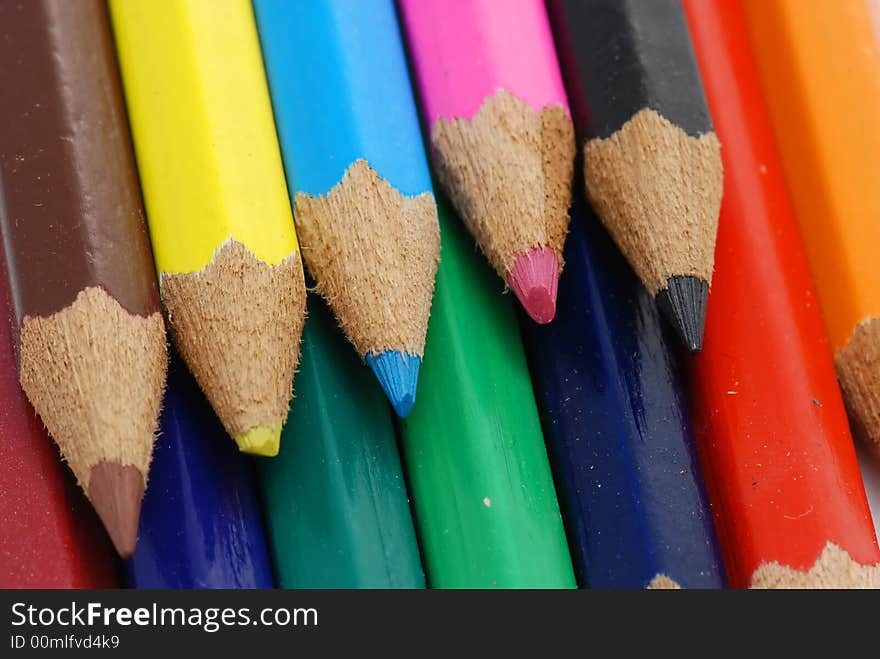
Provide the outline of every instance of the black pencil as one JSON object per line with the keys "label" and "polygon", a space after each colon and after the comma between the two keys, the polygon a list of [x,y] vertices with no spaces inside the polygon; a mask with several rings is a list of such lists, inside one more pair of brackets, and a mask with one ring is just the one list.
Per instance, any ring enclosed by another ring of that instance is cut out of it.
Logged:
{"label": "black pencil", "polygon": [[680,0],[548,0],[548,6],[580,146],[583,150],[586,192],[610,234],[692,352],[701,348],[706,302],[711,281],[723,176],[719,144],[712,125]]}

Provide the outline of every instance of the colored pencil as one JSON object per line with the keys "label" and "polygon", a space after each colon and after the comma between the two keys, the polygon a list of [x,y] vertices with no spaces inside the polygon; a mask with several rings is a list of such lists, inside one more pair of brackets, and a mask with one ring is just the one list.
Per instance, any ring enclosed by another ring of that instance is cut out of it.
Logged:
{"label": "colored pencil", "polygon": [[413,406],[430,310],[440,242],[433,192],[392,0],[256,0],[255,7],[289,184],[306,264],[352,344],[373,370],[398,415],[406,416]]}
{"label": "colored pencil", "polygon": [[538,323],[549,323],[554,316],[563,245],[567,231],[575,149],[573,126],[543,0],[509,0],[503,3],[486,0],[401,0],[400,6],[437,174],[459,213],[497,273],[506,281],[530,316]]}
{"label": "colored pencil", "polygon": [[303,335],[303,361],[297,377],[297,401],[285,425],[284,445],[277,459],[259,463],[265,514],[279,586],[283,588],[424,588],[425,580],[389,408],[375,379],[347,346],[323,301],[312,295],[308,305],[308,316]]}
{"label": "colored pencil", "polygon": [[571,105],[579,148],[583,148],[585,184],[588,196],[612,237],[692,353],[701,349],[707,297],[712,278],[713,260],[723,177],[718,139],[715,135],[694,57],[687,26],[679,0],[547,0]]}
{"label": "colored pencil", "polygon": [[145,495],[137,549],[126,565],[127,586],[142,589],[272,588],[273,581],[252,465],[229,441],[221,441],[225,431],[180,358],[173,354],[170,365],[149,487]]}
{"label": "colored pencil", "polygon": [[0,410],[0,566],[0,589],[23,588],[112,588],[118,586],[117,567],[111,543],[101,529],[98,519],[58,458],[57,452],[29,403],[18,382],[11,298],[2,256],[0,252]]}
{"label": "colored pencil", "polygon": [[745,2],[745,9],[788,184],[816,285],[836,367],[853,430],[880,456],[880,312],[880,259],[876,258],[876,245],[880,244],[880,189],[877,185],[877,173],[880,169],[880,49],[865,0],[850,0],[809,4],[781,0],[771,3]]}
{"label": "colored pencil", "polygon": [[97,0],[74,3],[46,0],[25,3],[1,0],[0,17],[0,89],[4,90],[0,111],[0,218],[17,326],[20,383],[103,522],[118,552],[127,557],[133,550],[165,378],[167,355],[163,322],[105,5]]}
{"label": "colored pencil", "polygon": [[787,191],[741,6],[724,0],[685,0],[696,50],[723,150],[726,175],[718,241],[716,280],[707,319],[705,349],[693,362],[693,406],[699,449],[731,584],[736,587],[817,587],[880,586],[880,556],[841,398],[837,387],[813,287]]}
{"label": "colored pencil", "polygon": [[429,585],[434,588],[467,587],[574,587],[575,581],[531,383],[511,301],[492,293],[494,276],[473,248],[472,242],[454,216],[441,204],[439,208],[442,242],[442,258],[438,273],[435,306],[428,333],[421,403],[402,424],[402,450]]}
{"label": "colored pencil", "polygon": [[271,456],[278,453],[282,425],[288,412],[305,310],[305,286],[252,9],[248,0],[173,0],[163,3],[134,0],[112,0],[110,7],[162,297],[174,342],[226,429],[243,452]]}
{"label": "colored pencil", "polygon": [[567,276],[561,282],[556,320],[545,328],[524,323],[536,390],[544,412],[544,424],[580,584],[595,588],[723,587],[724,573],[675,361],[657,308],[584,202],[578,198],[572,212],[572,225],[566,249]]}

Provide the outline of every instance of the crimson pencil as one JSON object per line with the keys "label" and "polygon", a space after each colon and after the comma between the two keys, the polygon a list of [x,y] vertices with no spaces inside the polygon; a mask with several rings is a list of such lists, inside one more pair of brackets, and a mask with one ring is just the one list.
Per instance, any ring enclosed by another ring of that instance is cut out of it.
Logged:
{"label": "crimson pencil", "polygon": [[710,106],[721,143],[726,174],[716,254],[716,272],[708,312],[703,353],[693,360],[692,389],[698,447],[731,584],[736,587],[848,587],[880,585],[880,554],[812,282],[781,169],[742,10],[729,0],[684,0]]}
{"label": "crimson pencil", "polygon": [[110,543],[94,513],[76,487],[67,469],[59,462],[56,450],[18,384],[8,285],[0,256],[0,546],[0,588],[112,588],[118,585],[116,560]]}

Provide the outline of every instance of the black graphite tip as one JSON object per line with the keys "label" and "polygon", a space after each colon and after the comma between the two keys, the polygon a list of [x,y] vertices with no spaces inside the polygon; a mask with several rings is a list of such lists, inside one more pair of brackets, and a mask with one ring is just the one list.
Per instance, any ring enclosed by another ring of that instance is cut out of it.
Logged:
{"label": "black graphite tip", "polygon": [[692,354],[701,351],[709,287],[708,282],[700,278],[691,276],[674,276],[667,279],[667,288],[659,291],[656,296],[657,302],[668,321],[672,324],[681,340]]}

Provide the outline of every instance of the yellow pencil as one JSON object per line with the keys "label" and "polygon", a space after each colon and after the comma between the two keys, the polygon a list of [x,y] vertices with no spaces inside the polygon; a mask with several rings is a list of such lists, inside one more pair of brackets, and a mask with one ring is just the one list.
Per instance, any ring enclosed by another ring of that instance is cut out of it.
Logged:
{"label": "yellow pencil", "polygon": [[226,428],[244,452],[270,456],[278,453],[281,427],[287,415],[305,310],[305,285],[252,9],[249,0],[167,0],[163,2],[111,0],[110,7],[162,298],[176,345]]}

